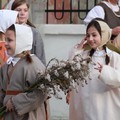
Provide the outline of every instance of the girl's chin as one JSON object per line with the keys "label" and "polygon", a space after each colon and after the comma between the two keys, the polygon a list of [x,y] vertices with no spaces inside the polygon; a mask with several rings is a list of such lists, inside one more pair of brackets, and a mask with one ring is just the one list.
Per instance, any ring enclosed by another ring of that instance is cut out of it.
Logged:
{"label": "girl's chin", "polygon": [[8,57],[9,56],[13,56],[13,53],[11,53],[7,52]]}
{"label": "girl's chin", "polygon": [[98,46],[90,45],[91,48],[96,49],[97,47]]}
{"label": "girl's chin", "polygon": [[21,24],[25,24],[27,22],[24,20],[20,20],[19,23]]}

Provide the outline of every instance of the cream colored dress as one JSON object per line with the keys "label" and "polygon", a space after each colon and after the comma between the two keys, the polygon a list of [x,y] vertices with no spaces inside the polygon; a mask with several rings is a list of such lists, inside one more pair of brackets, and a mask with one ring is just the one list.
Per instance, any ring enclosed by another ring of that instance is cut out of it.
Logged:
{"label": "cream colored dress", "polygon": [[[78,91],[77,93],[74,89],[71,93],[70,96],[70,109],[69,116],[70,116],[69,120],[120,120],[120,55],[116,53],[111,51],[112,50],[107,49],[107,52],[110,58],[110,63],[109,65],[105,65],[105,55],[103,51],[96,51],[92,57],[92,61],[95,63],[99,63],[98,62],[103,65],[103,69],[102,69],[101,73],[95,69],[94,70],[95,66],[91,64],[89,64],[90,70],[91,71],[90,74],[92,80],[88,80],[88,85],[86,85],[83,87],[79,86]],[[72,57],[76,54],[81,53],[83,57],[88,55],[88,51],[82,51],[82,52],[77,50],[72,52]]]}

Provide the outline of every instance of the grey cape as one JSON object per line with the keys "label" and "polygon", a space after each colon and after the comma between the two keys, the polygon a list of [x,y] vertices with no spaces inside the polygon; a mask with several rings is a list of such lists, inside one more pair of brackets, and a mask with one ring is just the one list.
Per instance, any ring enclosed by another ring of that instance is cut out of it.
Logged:
{"label": "grey cape", "polygon": [[[14,106],[15,110],[11,112],[7,112],[4,116],[4,120],[45,120],[46,118],[45,113],[44,102],[46,99],[46,95],[41,92],[40,90],[36,90],[32,92],[29,93],[25,92],[20,92],[20,93],[15,95],[11,94],[10,93],[6,94],[6,91],[25,91],[29,86],[33,85],[36,81],[36,76],[40,71],[44,71],[45,67],[44,66],[38,58],[34,55],[30,57],[32,57],[33,61],[32,63],[26,63],[26,59],[24,58],[17,62],[17,64],[8,72],[11,66],[6,64],[0,68],[0,106],[5,105],[7,101],[11,98]],[[12,74],[9,73],[12,71]]]}
{"label": "grey cape", "polygon": [[45,56],[44,45],[42,38],[39,32],[36,28],[31,27],[33,34],[33,43],[31,53],[36,55],[42,62],[44,65],[46,64],[46,60]]}

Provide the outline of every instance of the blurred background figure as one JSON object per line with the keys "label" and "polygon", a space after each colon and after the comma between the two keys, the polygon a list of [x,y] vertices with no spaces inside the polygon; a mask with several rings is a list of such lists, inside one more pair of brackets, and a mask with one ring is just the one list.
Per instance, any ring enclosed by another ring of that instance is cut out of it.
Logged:
{"label": "blurred background figure", "polygon": [[27,1],[28,0],[15,0],[12,5],[11,8],[11,9],[19,12],[18,18],[19,20],[19,24],[22,24],[30,26],[32,30],[33,34],[33,47],[31,53],[37,54],[35,55],[42,61],[44,65],[46,64],[45,53],[44,49],[44,45],[41,35],[35,26],[28,20],[29,18],[29,8],[30,10],[29,5]]}
{"label": "blurred background figure", "polygon": [[[7,28],[11,26],[13,24],[17,22],[18,22],[17,16],[18,14],[18,12],[10,10],[0,10],[0,19],[1,17],[0,24],[0,66],[4,64],[6,61],[8,57],[7,52],[6,54],[5,41],[5,37],[4,33],[5,33]],[[10,17],[9,15],[10,13]]]}

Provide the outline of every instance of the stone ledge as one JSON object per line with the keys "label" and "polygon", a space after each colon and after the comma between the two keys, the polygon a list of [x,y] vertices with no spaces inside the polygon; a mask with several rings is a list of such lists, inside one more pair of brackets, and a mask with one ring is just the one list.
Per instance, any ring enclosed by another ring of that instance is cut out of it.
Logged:
{"label": "stone ledge", "polygon": [[84,35],[86,30],[86,26],[84,24],[74,25],[69,24],[65,24],[59,25],[61,24],[57,25],[59,24],[47,24],[43,25],[44,30],[44,34],[76,34],[74,35],[79,34]]}
{"label": "stone ledge", "polygon": [[53,116],[52,118],[51,116],[51,120],[69,120],[69,118],[57,116]]}

